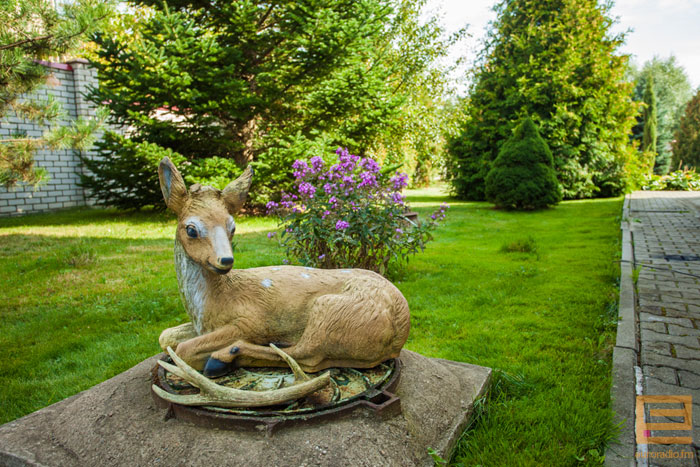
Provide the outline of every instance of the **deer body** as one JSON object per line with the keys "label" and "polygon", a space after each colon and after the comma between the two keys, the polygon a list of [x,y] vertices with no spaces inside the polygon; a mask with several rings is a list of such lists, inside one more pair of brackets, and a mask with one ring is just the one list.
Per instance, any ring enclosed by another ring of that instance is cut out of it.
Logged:
{"label": "deer body", "polygon": [[188,193],[177,170],[167,158],[161,162],[159,173],[166,204],[178,214],[178,227],[175,244],[175,264],[181,296],[192,323],[164,330],[159,341],[162,347],[173,346],[185,362],[211,377],[225,373],[233,363],[242,366],[287,366],[285,362],[268,344],[277,344],[306,371],[315,372],[334,366],[369,368],[398,355],[408,336],[410,321],[407,302],[399,290],[390,282],[374,272],[356,269],[326,270],[293,266],[264,267],[241,270],[232,269],[233,259],[230,242],[235,226],[232,216],[244,202],[252,174],[249,170],[221,192],[212,188],[194,185]]}

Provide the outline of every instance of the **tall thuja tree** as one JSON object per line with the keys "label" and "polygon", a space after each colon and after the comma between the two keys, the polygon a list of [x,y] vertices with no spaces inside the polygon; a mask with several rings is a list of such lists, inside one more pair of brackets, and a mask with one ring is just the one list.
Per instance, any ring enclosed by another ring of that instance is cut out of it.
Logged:
{"label": "tall thuja tree", "polygon": [[0,3],[0,119],[11,114],[32,122],[53,124],[53,128],[40,137],[29,137],[21,132],[0,140],[0,184],[10,188],[20,182],[37,184],[46,179],[46,172],[34,166],[34,153],[39,149],[72,147],[80,149],[91,144],[91,136],[100,124],[100,118],[89,120],[79,119],[67,127],[56,124],[65,114],[59,103],[50,94],[47,99],[32,98],[31,93],[46,84],[49,74],[47,69],[38,62],[74,53],[79,49],[88,34],[96,30],[109,14],[109,3],[104,1],[82,0],[71,2],[54,2],[46,0],[7,0]]}
{"label": "tall thuja tree", "polygon": [[673,152],[672,169],[686,167],[700,168],[700,88],[693,98],[687,103],[672,145]]}
{"label": "tall thuja tree", "polygon": [[[97,102],[109,102],[114,124],[128,129],[128,135],[109,134],[102,148],[102,159],[87,163],[94,175],[83,180],[106,203],[114,190],[103,188],[112,183],[149,185],[154,169],[150,164],[137,173],[115,170],[122,158],[138,157],[150,160],[153,146],[128,152],[122,149],[127,138],[138,145],[142,143],[177,152],[189,162],[182,171],[200,170],[209,158],[215,157],[234,164],[215,164],[235,169],[251,162],[257,168],[253,195],[270,194],[292,181],[288,168],[296,158],[328,154],[328,147],[348,146],[360,154],[373,151],[401,126],[397,123],[418,76],[425,74],[435,60],[431,54],[444,55],[440,50],[441,41],[431,39],[416,45],[423,53],[416,69],[409,70],[410,60],[404,60],[395,43],[401,32],[402,11],[411,12],[405,17],[414,18],[423,0],[365,0],[358,2],[339,0],[305,0],[294,2],[267,2],[254,0],[231,2],[207,2],[143,0],[135,4],[147,19],[128,23],[129,34],[106,34],[95,38],[100,47],[95,60],[101,84],[92,97]],[[137,206],[159,202],[157,191],[147,196],[126,195],[118,204]]]}
{"label": "tall thuja tree", "polygon": [[[671,143],[677,130],[687,102],[693,97],[692,87],[685,71],[677,62],[673,55],[665,59],[656,57],[645,63],[641,70],[632,70],[631,77],[635,82],[635,87],[632,95],[634,100],[638,102],[646,102],[645,95],[648,81],[652,81],[657,100],[657,131],[656,158],[653,171],[658,174],[664,174],[668,172],[671,161]],[[637,118],[637,122],[632,131],[632,138],[639,141],[641,150],[644,131],[644,109],[641,110]]]}
{"label": "tall thuja tree", "polygon": [[626,169],[635,162],[635,156],[627,135],[634,122],[637,107],[629,100],[630,86],[623,81],[628,57],[615,53],[624,40],[624,35],[613,35],[610,31],[613,21],[609,16],[610,4],[591,0],[502,0],[495,7],[498,17],[491,27],[470,92],[467,113],[461,132],[450,144],[449,174],[455,191],[463,198],[484,199],[484,180],[500,148],[517,122],[517,116],[527,112],[538,125],[542,135],[552,150],[556,172],[566,199],[613,195],[621,192],[627,184]]}
{"label": "tall thuja tree", "polygon": [[657,100],[653,85],[653,80],[649,79],[647,83],[644,95],[644,99],[645,107],[643,111],[643,116],[644,126],[641,150],[655,155],[657,146]]}

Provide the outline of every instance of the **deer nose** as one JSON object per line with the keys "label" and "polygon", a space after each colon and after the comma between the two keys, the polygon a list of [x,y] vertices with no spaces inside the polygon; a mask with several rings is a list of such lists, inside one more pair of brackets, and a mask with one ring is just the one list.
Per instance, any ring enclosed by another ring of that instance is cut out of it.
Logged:
{"label": "deer nose", "polygon": [[234,258],[232,257],[224,257],[218,259],[219,264],[223,265],[224,266],[229,266],[233,264],[234,260]]}

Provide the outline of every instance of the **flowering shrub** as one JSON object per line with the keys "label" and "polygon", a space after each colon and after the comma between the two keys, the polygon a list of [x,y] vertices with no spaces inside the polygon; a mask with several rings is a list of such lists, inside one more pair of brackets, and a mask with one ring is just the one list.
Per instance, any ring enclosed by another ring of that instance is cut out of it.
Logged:
{"label": "flowering shrub", "polygon": [[700,175],[692,170],[681,170],[667,174],[662,176],[658,175],[650,175],[646,176],[645,181],[642,186],[642,190],[653,191],[671,191],[675,190],[684,191],[700,191]]}
{"label": "flowering shrub", "polygon": [[279,215],[282,228],[280,237],[288,256],[307,266],[326,268],[353,267],[373,270],[384,275],[391,262],[401,265],[407,261],[410,255],[423,250],[439,220],[444,219],[447,207],[445,203],[424,222],[413,222],[405,217],[407,206],[402,191],[407,185],[407,175],[403,173],[392,173],[392,168],[382,169],[375,160],[349,154],[347,149],[337,149],[337,164],[327,167],[321,157],[313,157],[308,161],[296,160],[293,165],[295,181],[293,193],[283,193],[279,203],[272,201],[267,204],[268,212]]}

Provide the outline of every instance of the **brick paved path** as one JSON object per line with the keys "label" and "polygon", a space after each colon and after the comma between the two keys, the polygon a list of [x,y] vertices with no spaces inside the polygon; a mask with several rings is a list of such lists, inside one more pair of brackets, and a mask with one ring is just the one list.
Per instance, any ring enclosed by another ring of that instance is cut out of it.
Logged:
{"label": "brick paved path", "polygon": [[[684,192],[636,192],[631,195],[628,213],[633,247],[633,266],[639,273],[636,286],[637,356],[637,394],[652,395],[691,395],[693,399],[693,445],[637,445],[637,452],[649,452],[648,465],[698,465],[700,440],[700,193]],[[670,447],[675,452],[685,452],[686,459],[668,459],[654,458],[654,452],[669,451]],[[672,432],[652,431],[651,436],[688,436],[691,432]],[[673,406],[652,405],[648,408],[673,408]],[[665,422],[678,422],[682,420],[671,418]],[[646,421],[664,422],[661,418],[650,420]]]}

